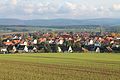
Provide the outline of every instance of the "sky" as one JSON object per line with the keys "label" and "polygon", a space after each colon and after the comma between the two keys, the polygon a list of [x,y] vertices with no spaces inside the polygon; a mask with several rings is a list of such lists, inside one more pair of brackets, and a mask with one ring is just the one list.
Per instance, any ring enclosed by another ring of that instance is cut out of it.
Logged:
{"label": "sky", "polygon": [[120,0],[0,0],[0,18],[7,18],[24,19],[86,19],[103,18],[120,18]]}

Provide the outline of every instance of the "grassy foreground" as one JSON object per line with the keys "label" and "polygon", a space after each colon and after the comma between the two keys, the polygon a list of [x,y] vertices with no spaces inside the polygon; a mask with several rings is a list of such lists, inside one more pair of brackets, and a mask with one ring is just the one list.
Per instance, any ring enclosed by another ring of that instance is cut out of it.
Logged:
{"label": "grassy foreground", "polygon": [[66,53],[50,54],[51,53],[47,54],[48,53],[43,54],[39,53],[41,54],[14,54],[0,55],[0,80],[119,80],[120,78],[120,54],[80,54],[70,53],[72,54]]}

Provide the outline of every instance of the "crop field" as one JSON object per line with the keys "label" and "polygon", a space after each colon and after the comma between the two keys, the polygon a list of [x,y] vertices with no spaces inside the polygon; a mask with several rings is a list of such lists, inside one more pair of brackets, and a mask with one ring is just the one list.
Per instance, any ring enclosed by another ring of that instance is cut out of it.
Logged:
{"label": "crop field", "polygon": [[56,53],[40,53],[38,54],[4,54],[6,55],[1,54],[0,57],[0,80],[120,80],[120,54],[106,54],[108,53],[103,54],[85,53],[81,54],[83,53]]}

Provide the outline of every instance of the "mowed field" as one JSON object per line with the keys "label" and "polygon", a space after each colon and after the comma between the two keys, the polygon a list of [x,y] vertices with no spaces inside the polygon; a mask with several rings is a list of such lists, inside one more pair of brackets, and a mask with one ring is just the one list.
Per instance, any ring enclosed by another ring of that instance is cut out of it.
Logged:
{"label": "mowed field", "polygon": [[1,54],[0,57],[0,80],[120,80],[120,54],[101,54],[85,53],[81,54],[71,53],[56,53],[58,54],[52,53],[41,53],[39,54],[4,54],[6,55]]}

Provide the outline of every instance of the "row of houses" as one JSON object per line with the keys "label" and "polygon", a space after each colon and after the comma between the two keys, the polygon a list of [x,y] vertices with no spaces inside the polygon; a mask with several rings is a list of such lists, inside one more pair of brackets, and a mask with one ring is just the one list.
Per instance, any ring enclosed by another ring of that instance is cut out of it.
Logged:
{"label": "row of houses", "polygon": [[0,38],[0,49],[1,53],[26,53],[24,52],[29,53],[31,52],[34,53],[40,52],[45,53],[43,52],[49,53],[66,52],[72,53],[73,52],[79,52],[77,53],[86,52],[95,52],[99,53],[108,52],[120,52],[120,34],[118,33],[103,33],[102,35],[97,33],[81,32],[75,32],[77,33],[69,32],[50,32],[48,33],[36,32],[34,33],[19,33],[13,34],[1,35]]}

